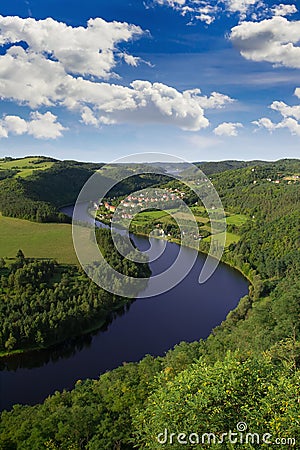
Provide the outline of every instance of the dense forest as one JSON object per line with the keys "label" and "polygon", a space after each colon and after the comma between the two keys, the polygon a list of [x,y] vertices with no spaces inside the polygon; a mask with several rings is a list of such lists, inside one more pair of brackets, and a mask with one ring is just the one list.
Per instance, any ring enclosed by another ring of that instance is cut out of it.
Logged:
{"label": "dense forest", "polygon": [[[241,449],[298,448],[300,440],[299,405],[300,379],[300,250],[299,233],[300,227],[299,182],[290,183],[278,172],[283,170],[283,162],[267,167],[245,167],[214,174],[212,178],[226,209],[247,214],[250,220],[240,229],[240,240],[225,251],[224,260],[240,269],[252,282],[249,294],[242,299],[237,308],[229,313],[225,321],[213,331],[207,340],[190,343],[181,343],[163,357],[146,356],[140,363],[130,363],[100,376],[98,380],[79,380],[72,391],[57,392],[40,405],[30,406],[15,405],[11,412],[2,412],[0,427],[0,449],[64,449],[115,450],[148,449],[180,449],[183,445],[180,441],[189,439],[184,448],[233,448],[232,443],[221,443],[222,435],[230,430],[236,433],[239,421],[246,423],[251,434],[249,444],[239,440],[233,447]],[[292,161],[288,171],[300,174],[299,162]],[[210,445],[206,433],[213,433],[216,440]],[[7,280],[16,278],[13,272],[2,276]],[[267,442],[260,439],[268,432]],[[158,437],[166,441],[163,445],[159,442]],[[44,277],[49,277],[47,269]]]}
{"label": "dense forest", "polygon": [[[129,299],[120,298],[107,292],[91,282],[82,270],[75,266],[63,266],[49,260],[38,260],[26,259],[21,249],[16,256],[16,261],[7,266],[4,260],[0,260],[0,353],[11,352],[15,350],[23,350],[48,346],[79,335],[105,323],[113,311],[129,303]],[[106,230],[98,229],[96,233],[99,246],[106,259],[112,266],[117,267],[120,272],[133,277],[147,277],[151,274],[146,263],[138,264],[124,259],[114,247],[110,233]],[[97,265],[93,270],[102,271],[101,265]],[[123,243],[123,252],[127,249]]]}
{"label": "dense forest", "polygon": [[295,171],[299,163],[299,161],[295,159],[283,159],[272,163],[265,161],[258,160],[246,161],[228,160],[212,162],[197,162],[193,164],[201,169],[206,175],[210,175],[228,171],[231,170],[241,169],[251,167],[251,168],[255,167],[268,168],[273,167],[276,171],[281,170],[289,170],[293,172]]}
{"label": "dense forest", "polygon": [[39,222],[70,222],[69,218],[58,211],[58,207],[75,201],[83,185],[93,173],[97,166],[88,164],[85,168],[83,164],[66,161],[64,162],[57,162],[50,169],[43,171],[38,171],[32,175],[25,178],[19,177],[11,177],[4,179],[0,182],[0,210],[4,216],[16,217]]}

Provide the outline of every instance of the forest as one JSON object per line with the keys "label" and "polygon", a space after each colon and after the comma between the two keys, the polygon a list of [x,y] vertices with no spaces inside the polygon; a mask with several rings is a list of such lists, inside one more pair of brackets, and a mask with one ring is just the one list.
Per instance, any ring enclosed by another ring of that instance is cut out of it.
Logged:
{"label": "forest", "polygon": [[[115,296],[101,289],[86,276],[83,270],[75,266],[67,266],[61,265],[51,260],[35,260],[26,258],[20,249],[16,256],[16,260],[9,265],[1,258],[0,263],[0,355],[11,352],[48,347],[58,343],[82,334],[94,328],[100,328],[110,317],[112,312],[122,307],[131,300]],[[96,233],[98,243],[101,250],[110,264],[117,268],[120,272],[133,277],[147,277],[151,274],[147,264],[136,264],[121,257],[114,247],[110,233],[106,230],[99,229]],[[97,265],[93,270],[102,271],[101,265]]]}
{"label": "forest", "polygon": [[[298,448],[300,437],[299,398],[300,386],[300,235],[299,182],[288,183],[284,178],[291,172],[300,174],[299,162],[283,162],[232,169],[212,175],[212,180],[227,210],[248,215],[250,219],[239,229],[240,239],[225,250],[224,261],[238,268],[252,281],[249,294],[242,298],[237,308],[229,313],[225,321],[213,330],[208,339],[189,343],[182,342],[167,352],[164,357],[145,356],[139,363],[128,363],[93,380],[79,380],[71,391],[58,392],[46,399],[44,403],[33,406],[15,405],[13,410],[2,412],[0,426],[0,449],[6,449],[120,450],[147,449],[181,449],[182,445],[175,436],[185,439],[193,433],[193,439],[185,448],[209,448],[208,442],[197,441],[196,434],[214,433],[217,437],[212,449],[233,448],[232,444],[220,443],[221,436],[230,429],[236,432],[238,422],[246,422],[252,441],[235,443],[234,449]],[[26,301],[26,278],[37,272],[36,294],[54,290],[53,270],[58,270],[57,265],[47,262],[39,269],[36,261],[26,261],[20,256],[10,273],[4,265],[1,270],[4,283],[11,283],[12,292],[21,289]],[[161,445],[156,437],[167,430],[175,435],[174,440]],[[80,286],[82,274],[74,273],[69,278]],[[265,433],[269,433],[269,442],[257,441]],[[69,274],[66,279],[62,274],[61,279],[55,282],[68,284]]]}

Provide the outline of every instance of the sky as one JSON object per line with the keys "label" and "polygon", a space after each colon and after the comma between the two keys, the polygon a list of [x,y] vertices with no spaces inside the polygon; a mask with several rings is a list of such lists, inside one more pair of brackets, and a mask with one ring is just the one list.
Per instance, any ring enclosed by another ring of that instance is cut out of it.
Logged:
{"label": "sky", "polygon": [[232,159],[247,160],[256,159],[273,160],[300,156],[300,14],[295,1],[231,0],[87,0],[83,2],[76,0],[1,0],[0,12],[0,157],[9,156],[44,155],[62,159],[75,159],[83,161],[108,162],[133,153],[154,152],[168,153],[190,161],[203,161]]}

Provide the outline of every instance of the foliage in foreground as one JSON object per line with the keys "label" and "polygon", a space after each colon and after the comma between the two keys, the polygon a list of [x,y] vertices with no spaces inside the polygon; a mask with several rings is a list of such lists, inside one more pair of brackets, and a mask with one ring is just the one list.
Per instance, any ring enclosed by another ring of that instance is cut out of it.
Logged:
{"label": "foliage in foreground", "polygon": [[[74,389],[70,392],[57,393],[46,400],[43,404],[33,407],[15,406],[12,412],[3,412],[0,428],[0,449],[24,449],[28,450],[55,449],[67,450],[74,449],[104,450],[137,448],[142,449],[179,449],[183,446],[175,440],[170,444],[170,433],[177,435],[184,433],[188,436],[194,432],[199,436],[200,445],[195,448],[208,448],[201,444],[202,434],[213,433],[217,436],[214,448],[231,448],[217,442],[223,433],[236,432],[236,427],[239,422],[246,422],[250,433],[257,433],[261,439],[264,433],[272,434],[272,442],[278,438],[293,438],[299,441],[300,436],[299,417],[299,395],[300,381],[299,372],[288,365],[274,365],[270,357],[252,358],[245,358],[237,354],[228,353],[223,361],[218,361],[213,364],[207,363],[203,357],[192,364],[191,353],[186,361],[186,369],[182,371],[180,366],[166,366],[166,359],[147,357],[137,364],[129,364],[101,376],[99,380],[78,381]],[[269,444],[259,443],[254,439],[252,447],[245,444],[236,445],[236,448],[272,448]],[[164,445],[158,442],[158,435],[163,434],[168,433],[168,442]],[[176,362],[177,358],[184,358],[184,353],[182,348],[175,356],[169,355]],[[197,442],[194,434],[192,442]],[[194,356],[198,355],[194,348]]]}

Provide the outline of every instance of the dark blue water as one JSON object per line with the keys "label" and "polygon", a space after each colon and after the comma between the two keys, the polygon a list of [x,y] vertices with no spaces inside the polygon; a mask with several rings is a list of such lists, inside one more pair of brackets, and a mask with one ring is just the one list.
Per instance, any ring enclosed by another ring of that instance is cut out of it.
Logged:
{"label": "dark blue water", "polygon": [[[213,328],[222,322],[230,310],[236,307],[240,298],[248,293],[248,282],[240,273],[224,264],[220,264],[213,276],[203,285],[198,284],[199,273],[205,260],[205,255],[199,255],[193,269],[181,283],[168,292],[155,297],[135,300],[122,315],[117,315],[107,327],[95,333],[46,351],[15,357],[5,362],[0,373],[0,397],[1,409],[9,409],[14,403],[31,404],[41,402],[56,390],[71,389],[78,379],[97,378],[101,373],[119,366],[124,362],[137,361],[147,354],[162,355],[180,341],[192,341],[207,337]],[[153,275],[164,271],[177,256],[179,249],[178,244],[168,243],[162,256],[150,264]],[[142,250],[149,246],[148,239],[134,236],[135,245]],[[184,257],[189,259],[191,250],[184,248]],[[155,245],[161,245],[161,241],[157,240]]]}

